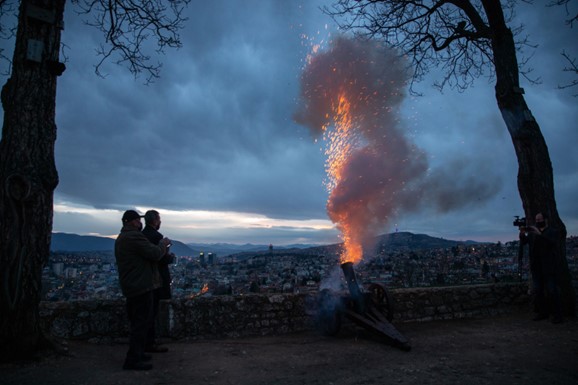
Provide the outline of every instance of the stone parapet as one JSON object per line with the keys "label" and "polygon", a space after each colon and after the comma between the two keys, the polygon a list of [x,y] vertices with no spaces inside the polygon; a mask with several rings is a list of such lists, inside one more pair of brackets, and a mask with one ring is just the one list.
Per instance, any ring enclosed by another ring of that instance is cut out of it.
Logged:
{"label": "stone parapet", "polygon": [[[193,339],[285,334],[315,329],[316,293],[304,294],[260,294],[221,296],[201,296],[193,298],[180,298],[162,302],[157,326],[162,336],[177,339]],[[393,323],[400,322],[441,320],[464,318],[485,318],[515,312],[529,308],[528,283],[497,283],[495,284],[426,288],[396,289],[389,291],[394,307]],[[47,302],[39,304],[42,327],[56,337],[75,339],[114,340],[127,337],[128,331],[124,300],[110,301],[95,300],[91,301]]]}
{"label": "stone parapet", "polygon": [[444,287],[418,288],[391,290],[394,303],[394,317],[393,322],[400,321],[426,321],[471,318],[486,318],[530,308],[530,302],[528,291],[528,283],[503,283],[476,285]]}

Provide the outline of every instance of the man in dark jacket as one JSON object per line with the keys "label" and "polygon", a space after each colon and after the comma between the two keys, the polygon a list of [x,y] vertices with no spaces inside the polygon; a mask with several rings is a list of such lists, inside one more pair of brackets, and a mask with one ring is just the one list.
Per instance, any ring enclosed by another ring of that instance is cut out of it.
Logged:
{"label": "man in dark jacket", "polygon": [[560,259],[560,255],[557,244],[558,234],[557,230],[549,225],[547,216],[542,213],[538,213],[535,217],[535,225],[522,228],[520,235],[520,242],[529,244],[529,258],[532,281],[532,294],[534,301],[534,310],[537,313],[533,320],[540,320],[549,318],[549,314],[552,313],[552,323],[558,323],[562,321],[562,316],[561,301],[558,286],[558,280]]}
{"label": "man in dark jacket", "polygon": [[[170,286],[171,280],[169,268],[169,264],[173,263],[175,258],[174,254],[170,252],[169,248],[167,247],[166,253],[157,264],[158,270],[160,274],[161,282],[161,286],[153,291],[153,321],[149,328],[145,350],[146,352],[157,353],[167,352],[169,349],[156,343],[156,332],[155,323],[159,310],[159,304],[161,299],[171,299],[171,290]],[[159,232],[161,222],[161,218],[159,212],[155,210],[150,210],[145,213],[145,227],[142,232],[150,242],[156,245],[165,237]]]}
{"label": "man in dark jacket", "polygon": [[147,333],[152,320],[153,300],[153,290],[160,287],[160,278],[157,267],[157,263],[165,253],[170,240],[166,238],[161,240],[158,245],[152,244],[141,232],[142,226],[140,214],[133,210],[127,210],[123,215],[122,220],[123,226],[115,242],[115,256],[118,270],[120,286],[123,294],[126,298],[126,307],[130,326],[129,347],[123,367],[128,370],[149,370],[153,366],[148,361],[152,358],[144,353]]}

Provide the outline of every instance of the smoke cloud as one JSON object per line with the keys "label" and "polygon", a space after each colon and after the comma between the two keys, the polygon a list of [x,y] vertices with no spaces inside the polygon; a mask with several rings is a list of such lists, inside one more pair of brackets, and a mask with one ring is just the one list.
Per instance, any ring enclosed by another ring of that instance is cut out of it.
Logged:
{"label": "smoke cloud", "polygon": [[[415,211],[427,207],[439,212],[454,210],[492,197],[500,189],[497,181],[479,180],[472,174],[468,175],[465,161],[458,161],[433,171],[429,168],[426,154],[414,144],[406,134],[400,112],[401,105],[406,95],[409,76],[406,62],[398,53],[375,42],[340,37],[333,41],[328,49],[311,57],[303,72],[301,80],[301,103],[294,117],[298,123],[308,127],[315,136],[323,136],[326,144],[327,164],[329,196],[327,204],[328,215],[346,237],[365,247],[392,220],[405,212]],[[339,128],[343,123],[349,126],[346,136]],[[340,138],[331,140],[331,132]]]}

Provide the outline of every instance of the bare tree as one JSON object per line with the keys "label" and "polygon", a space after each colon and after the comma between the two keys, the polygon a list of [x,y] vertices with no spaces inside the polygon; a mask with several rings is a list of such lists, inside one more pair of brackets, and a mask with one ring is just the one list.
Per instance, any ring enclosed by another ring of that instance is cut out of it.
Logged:
{"label": "bare tree", "polygon": [[[59,59],[65,0],[0,0],[0,19],[17,12],[17,23],[10,77],[2,89],[1,99],[4,110],[4,118],[0,143],[0,278],[0,361],[30,357],[43,347],[57,347],[41,329],[38,308],[41,290],[41,273],[49,257],[53,214],[53,193],[58,183],[58,175],[55,164],[54,149],[57,128],[55,122],[57,77],[63,73],[65,66]],[[87,23],[98,28],[104,35],[105,42],[100,49],[102,59],[96,66],[97,74],[103,61],[116,56],[118,63],[126,65],[135,76],[145,72],[148,81],[159,75],[160,64],[150,64],[145,42],[149,38],[157,40],[157,50],[180,46],[179,30],[185,20],[181,13],[190,0],[71,0],[79,14],[92,17]],[[6,38],[12,30],[0,23],[0,34]]]}
{"label": "bare tree", "polygon": [[161,63],[150,63],[151,56],[144,51],[150,37],[157,41],[156,53],[163,53],[165,48],[180,48],[182,44],[178,33],[186,19],[182,13],[190,0],[139,0],[135,1],[125,0],[70,0],[77,7],[79,15],[91,17],[85,23],[97,29],[103,34],[105,42],[98,47],[97,51],[101,59],[95,66],[96,73],[102,76],[100,69],[102,64],[111,58],[118,64],[127,66],[132,74],[137,75],[145,72],[148,82],[158,77],[160,72]]}
{"label": "bare tree", "polygon": [[479,76],[488,76],[495,81],[495,95],[498,107],[512,139],[518,161],[518,188],[526,217],[531,219],[539,212],[549,213],[552,224],[560,230],[559,246],[563,261],[562,294],[566,312],[575,315],[575,293],[572,285],[565,252],[566,228],[558,213],[555,197],[552,166],[547,146],[539,126],[528,107],[524,98],[524,91],[520,86],[520,75],[528,77],[528,72],[523,69],[525,63],[519,63],[517,55],[519,48],[528,42],[523,39],[518,40],[521,30],[509,28],[517,1],[513,0],[425,0],[421,1],[399,0],[338,0],[330,7],[323,8],[325,12],[333,17],[342,30],[353,32],[361,38],[378,39],[398,49],[411,60],[414,73],[412,83],[421,80],[434,66],[443,68],[442,78],[436,83],[439,88],[449,87],[461,90],[468,88]]}

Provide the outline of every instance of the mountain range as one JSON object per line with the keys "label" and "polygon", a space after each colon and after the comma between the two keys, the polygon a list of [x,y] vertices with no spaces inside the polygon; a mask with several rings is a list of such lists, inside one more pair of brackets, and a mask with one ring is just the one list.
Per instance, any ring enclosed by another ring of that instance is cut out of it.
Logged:
{"label": "mountain range", "polygon": [[[51,251],[56,252],[112,252],[114,251],[114,247],[115,239],[106,237],[83,235],[64,233],[52,233],[51,248],[50,246]],[[187,256],[198,255],[199,250],[195,250],[183,243],[172,239],[171,251],[179,256]]]}
{"label": "mountain range", "polygon": [[[408,232],[399,232],[378,236],[376,240],[377,249],[402,250],[414,250],[452,247],[461,244],[475,244],[475,241],[456,241],[433,237],[423,234],[415,234]],[[179,256],[196,256],[202,252],[215,254],[219,257],[242,254],[257,254],[269,251],[269,245],[262,245],[248,244],[240,245],[225,243],[210,244],[206,243],[191,243],[187,244],[174,240],[170,250]],[[114,239],[105,237],[62,233],[52,233],[51,251],[80,252],[93,251],[110,252],[114,250]],[[273,247],[276,254],[278,251],[289,252],[305,251],[313,253],[321,253],[336,252],[340,244],[327,245],[323,246],[300,244]]]}
{"label": "mountain range", "polygon": [[[51,251],[68,252],[113,252],[115,239],[105,237],[73,234],[67,233],[52,233]],[[226,256],[246,252],[256,252],[268,250],[269,245],[257,245],[248,243],[243,245],[224,243],[217,243],[213,244],[205,243],[192,243],[186,244],[176,240],[172,240],[171,251],[179,256],[197,256],[202,252],[207,253],[211,252],[219,256]],[[295,248],[301,249],[310,247],[313,245],[307,245],[297,244],[280,247],[280,249]]]}

